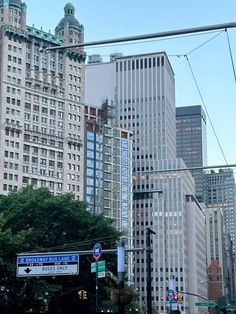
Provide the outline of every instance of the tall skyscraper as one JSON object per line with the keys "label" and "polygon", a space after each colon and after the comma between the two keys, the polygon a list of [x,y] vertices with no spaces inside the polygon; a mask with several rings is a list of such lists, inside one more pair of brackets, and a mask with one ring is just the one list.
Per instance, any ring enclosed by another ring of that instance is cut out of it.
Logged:
{"label": "tall skyscraper", "polygon": [[0,193],[6,194],[23,186],[31,184],[37,187],[46,186],[54,193],[73,192],[78,199],[83,199],[84,194],[82,180],[84,176],[83,154],[84,124],[83,120],[84,112],[84,67],[85,55],[82,49],[75,49],[64,52],[58,50],[50,52],[45,48],[59,46],[63,44],[83,42],[83,27],[75,17],[75,10],[72,4],[67,4],[64,9],[64,17],[59,23],[54,34],[26,25],[26,5],[20,0],[0,0],[0,22],[1,32],[0,37],[1,53],[0,66],[1,70],[0,75],[1,93],[0,106],[1,110],[0,147],[0,170],[1,176]]}
{"label": "tall skyscraper", "polygon": [[220,207],[223,213],[224,221],[226,228],[229,233],[233,243],[233,251],[235,256],[236,234],[236,191],[235,180],[234,176],[233,169],[220,169],[217,173],[213,170],[207,174],[208,184],[208,207]]}
{"label": "tall skyscraper", "polygon": [[[207,152],[206,129],[206,116],[201,106],[189,106],[185,107],[176,107],[176,123],[177,155],[178,158],[183,158],[184,161],[187,167],[191,168],[196,167],[202,167],[207,165]],[[191,170],[191,174],[192,174],[195,181],[195,194],[198,201],[206,203],[207,199],[207,184],[206,175],[203,169],[197,170]]]}
{"label": "tall skyscraper", "polygon": [[[179,291],[187,291],[206,296],[206,287],[199,282],[206,279],[205,225],[204,220],[204,215],[199,204],[194,196],[194,181],[189,171],[179,172],[166,172],[167,169],[185,168],[184,160],[176,158],[176,130],[175,107],[175,89],[174,74],[168,59],[164,52],[157,53],[113,58],[111,62],[106,63],[90,64],[86,65],[86,91],[85,102],[99,106],[104,97],[115,99],[117,106],[117,122],[120,126],[133,132],[133,161],[134,223],[134,232],[135,247],[146,247],[145,240],[146,228],[149,227],[157,234],[152,236],[153,257],[152,266],[152,303],[156,306],[159,313],[164,313],[169,286],[169,279],[175,277],[177,287]],[[140,304],[145,306],[147,277],[145,256],[141,253],[136,253],[135,266],[135,286],[140,294]],[[194,304],[194,297],[185,296],[182,310],[198,311]]]}

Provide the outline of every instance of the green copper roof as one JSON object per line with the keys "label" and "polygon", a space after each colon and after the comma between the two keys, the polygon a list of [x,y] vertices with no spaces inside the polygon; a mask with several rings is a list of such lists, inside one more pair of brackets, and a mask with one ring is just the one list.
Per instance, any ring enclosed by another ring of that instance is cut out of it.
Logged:
{"label": "green copper roof", "polygon": [[11,5],[15,5],[21,7],[22,5],[22,1],[20,0],[0,0],[0,5],[7,5],[7,4]]}
{"label": "green copper roof", "polygon": [[61,45],[64,43],[64,40],[57,36],[50,33],[44,32],[43,30],[39,30],[33,27],[31,27],[27,26],[27,31],[28,35],[30,35],[46,41],[52,42],[56,44]]}

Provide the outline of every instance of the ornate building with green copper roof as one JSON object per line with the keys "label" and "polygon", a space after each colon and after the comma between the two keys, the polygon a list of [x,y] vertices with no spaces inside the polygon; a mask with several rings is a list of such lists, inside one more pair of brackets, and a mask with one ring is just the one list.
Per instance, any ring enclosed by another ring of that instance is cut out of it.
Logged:
{"label": "ornate building with green copper roof", "polygon": [[20,0],[0,0],[0,45],[1,49],[0,60],[0,87],[1,91],[0,108],[0,166],[0,194],[6,194],[29,184],[39,187],[44,186],[48,187],[52,193],[59,194],[72,191],[77,199],[83,199],[84,191],[83,183],[84,171],[83,159],[84,123],[84,67],[85,55],[82,48],[78,49],[58,50],[50,51],[45,48],[59,46],[68,43],[74,43],[83,42],[83,27],[75,17],[75,7],[69,3],[64,7],[64,16],[56,28],[55,34],[32,26],[27,26],[26,20],[27,8],[25,3]]}
{"label": "ornate building with green copper roof", "polygon": [[64,16],[59,23],[55,29],[55,34],[65,39],[68,45],[69,44],[74,44],[79,43],[84,41],[84,29],[83,25],[79,23],[79,22],[75,17],[75,9],[72,3],[67,3],[64,8]]}

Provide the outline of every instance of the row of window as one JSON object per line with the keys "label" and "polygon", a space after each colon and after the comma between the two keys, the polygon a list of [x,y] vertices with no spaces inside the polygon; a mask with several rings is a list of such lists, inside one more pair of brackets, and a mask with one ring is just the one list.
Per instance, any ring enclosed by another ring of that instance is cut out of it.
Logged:
{"label": "row of window", "polygon": [[13,56],[9,54],[8,57],[8,61],[10,61],[11,63],[11,61],[15,63],[18,63],[20,66],[22,63],[22,59],[20,58],[15,57],[17,56]]}
{"label": "row of window", "polygon": [[[21,102],[20,103],[20,99],[13,98],[9,97],[7,97],[6,100],[7,104],[10,104],[20,106]],[[9,113],[10,108],[8,106],[6,109],[6,113],[8,113],[9,115],[10,111]],[[13,114],[12,112],[11,114]]]}
{"label": "row of window", "polygon": [[40,160],[38,157],[32,156],[31,159],[29,155],[23,155],[23,161],[29,163],[30,161],[30,159],[33,164],[38,164],[40,161],[40,165],[48,166],[47,165],[50,167],[54,167],[56,166],[57,168],[61,168],[62,170],[63,166],[63,163],[59,161],[55,162],[54,160],[48,160],[44,158],[40,158]]}
{"label": "row of window", "polygon": [[69,64],[69,70],[73,72],[76,72],[81,73],[81,67],[76,66],[71,64]]}
{"label": "row of window", "polygon": [[13,51],[15,53],[22,53],[22,48],[20,47],[15,46],[10,44],[8,44],[8,49],[9,51]]}
{"label": "row of window", "polygon": [[5,184],[3,184],[3,191],[9,191],[10,192],[15,191],[15,193],[18,189],[18,187],[16,186]]}
{"label": "row of window", "polygon": [[18,175],[10,173],[4,172],[3,176],[4,180],[17,181],[18,181]]}
{"label": "row of window", "polygon": [[4,153],[4,157],[12,159],[16,159],[19,160],[19,153],[9,151],[5,150]]}
{"label": "row of window", "polygon": [[[45,117],[41,117],[41,123],[43,124],[47,124],[45,125],[49,124],[49,126],[56,126],[56,123],[58,128],[63,128],[64,126],[64,122],[62,121],[57,120],[53,119],[50,119]],[[38,122],[39,124],[40,117],[37,115],[32,115],[32,118],[30,114],[26,113],[25,112],[24,119],[27,120],[35,122]]]}
{"label": "row of window", "polygon": [[19,170],[19,164],[10,162],[4,161],[4,168],[7,169],[15,170]]}
{"label": "row of window", "polygon": [[21,75],[22,71],[21,68],[18,68],[14,66],[8,65],[7,66],[7,71],[10,72],[20,75]]}
{"label": "row of window", "polygon": [[38,184],[42,186],[46,186],[50,188],[50,189],[54,189],[54,187],[55,187],[60,190],[61,190],[63,186],[62,183],[59,182],[49,181],[33,178],[25,177],[25,175],[22,179],[22,182],[28,184],[35,185],[33,186],[38,186]]}
{"label": "row of window", "polygon": [[164,66],[164,56],[159,57],[149,58],[133,60],[121,61],[116,63],[116,72],[121,71],[134,70],[148,68],[153,68],[157,67]]}
{"label": "row of window", "polygon": [[14,84],[21,85],[21,79],[19,78],[8,76],[7,77],[7,81]]}
{"label": "row of window", "polygon": [[20,96],[21,94],[21,89],[18,89],[14,87],[8,86],[7,87],[7,93],[15,94],[16,95]]}
{"label": "row of window", "polygon": [[5,145],[6,147],[10,147],[14,148],[19,149],[19,142],[12,141],[6,140],[5,141]]}
{"label": "row of window", "polygon": [[11,130],[7,128],[6,130],[5,128],[5,135],[8,136],[19,138],[20,136],[20,131],[14,130],[11,129]]}
{"label": "row of window", "polygon": [[38,125],[33,125],[31,128],[31,124],[27,123],[24,123],[24,130],[27,131],[32,131],[36,133],[42,133],[43,135],[47,135],[49,136],[63,138],[64,136],[64,132],[62,131],[57,131],[54,129],[48,129],[45,127],[41,127],[40,129]]}
{"label": "row of window", "polygon": [[30,151],[34,154],[38,154],[39,153],[44,156],[56,157],[62,159],[63,157],[63,152],[60,152],[52,150],[48,150],[44,148],[40,148],[36,146],[32,146],[25,144],[24,145],[24,152],[25,152],[29,153]]}
{"label": "row of window", "polygon": [[29,173],[36,174],[44,176],[47,176],[56,178],[61,179],[63,178],[63,174],[62,171],[55,171],[52,169],[48,169],[48,170],[44,168],[40,168],[40,169],[34,166],[31,167],[27,165],[23,165],[23,172],[29,174]]}
{"label": "row of window", "polygon": [[60,148],[64,148],[62,147],[64,146],[62,141],[57,141],[52,139],[48,139],[44,137],[41,137],[33,135],[28,134],[24,134],[24,140],[27,141],[31,141],[36,143],[40,143],[45,145],[56,146]]}

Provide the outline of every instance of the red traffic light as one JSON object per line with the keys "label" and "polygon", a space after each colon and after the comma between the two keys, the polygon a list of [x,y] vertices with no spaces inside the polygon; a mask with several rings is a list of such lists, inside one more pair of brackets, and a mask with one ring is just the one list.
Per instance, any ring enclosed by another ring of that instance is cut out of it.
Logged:
{"label": "red traffic light", "polygon": [[174,294],[172,300],[178,301],[178,295],[176,294]]}
{"label": "red traffic light", "polygon": [[87,292],[86,290],[78,290],[77,292],[79,299],[83,300],[87,300],[88,299]]}
{"label": "red traffic light", "polygon": [[78,294],[79,299],[83,299],[83,290],[78,290],[77,294]]}

